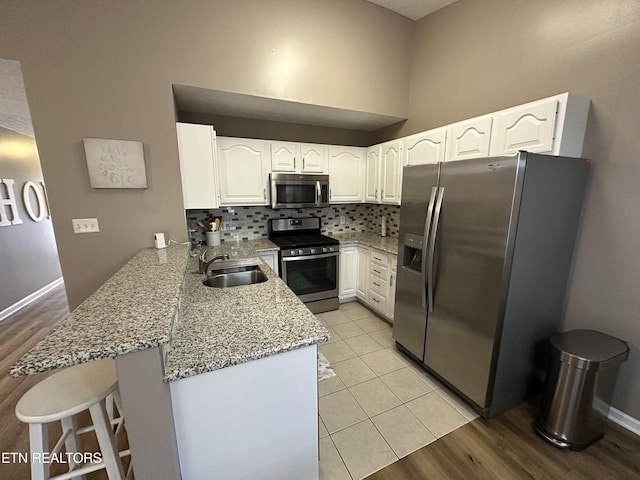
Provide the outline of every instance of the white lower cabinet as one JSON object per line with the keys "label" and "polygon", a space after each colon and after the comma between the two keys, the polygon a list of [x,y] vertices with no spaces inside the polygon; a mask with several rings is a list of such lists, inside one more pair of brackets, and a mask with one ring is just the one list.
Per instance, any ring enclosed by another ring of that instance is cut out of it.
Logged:
{"label": "white lower cabinet", "polygon": [[369,296],[369,274],[370,250],[368,247],[360,246],[356,246],[358,262],[357,266],[356,293],[358,298],[368,304]]}
{"label": "white lower cabinet", "polygon": [[339,297],[342,302],[356,298],[387,319],[392,320],[395,301],[396,268],[397,256],[370,247],[359,245],[341,245],[340,262],[340,278]]}
{"label": "white lower cabinet", "polygon": [[269,251],[265,252],[258,252],[259,256],[264,260],[275,273],[279,275],[279,271],[278,256],[277,252],[273,251]]}
{"label": "white lower cabinet", "polygon": [[356,296],[357,266],[357,248],[354,246],[341,246],[340,250],[339,275],[339,299],[344,300],[352,298]]}

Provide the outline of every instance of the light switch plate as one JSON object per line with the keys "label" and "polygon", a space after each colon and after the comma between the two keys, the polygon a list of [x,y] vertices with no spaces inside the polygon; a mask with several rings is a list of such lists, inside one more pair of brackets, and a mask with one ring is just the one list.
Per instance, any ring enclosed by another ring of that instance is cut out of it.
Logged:
{"label": "light switch plate", "polygon": [[92,233],[99,232],[99,227],[97,218],[87,218],[83,219],[72,219],[72,222],[74,233]]}
{"label": "light switch plate", "polygon": [[345,220],[346,220],[344,215],[341,215],[339,218],[339,223],[340,225],[344,225],[345,224]]}

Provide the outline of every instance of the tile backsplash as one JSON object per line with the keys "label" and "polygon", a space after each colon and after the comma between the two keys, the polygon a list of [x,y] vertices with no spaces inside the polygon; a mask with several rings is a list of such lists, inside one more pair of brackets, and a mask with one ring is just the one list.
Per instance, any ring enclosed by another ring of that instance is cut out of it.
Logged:
{"label": "tile backsplash", "polygon": [[[321,218],[322,224],[322,233],[330,235],[337,233],[369,231],[380,234],[383,216],[386,216],[387,236],[398,237],[400,207],[393,205],[347,204],[342,204],[319,208],[281,209],[275,210],[265,206],[239,207],[223,207],[218,209],[202,210],[186,210],[186,216],[190,241],[195,244],[199,242],[205,243],[203,229],[197,224],[208,216],[222,218],[222,225],[221,232],[223,241],[233,240],[237,236],[242,239],[249,240],[268,237],[268,219],[293,217],[316,216]],[[345,223],[340,225],[340,218],[344,216]]]}

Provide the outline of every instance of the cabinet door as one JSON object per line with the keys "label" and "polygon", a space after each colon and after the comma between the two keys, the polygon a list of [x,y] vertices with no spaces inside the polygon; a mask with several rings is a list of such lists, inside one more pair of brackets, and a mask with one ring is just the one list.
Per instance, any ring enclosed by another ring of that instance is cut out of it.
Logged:
{"label": "cabinet door", "polygon": [[413,165],[430,164],[445,161],[445,157],[447,136],[447,128],[441,128],[417,134],[407,137],[403,139],[403,156],[404,158],[403,165]]}
{"label": "cabinet door", "polygon": [[176,123],[177,136],[182,186],[184,209],[206,209],[219,207],[214,173],[215,133],[212,126],[182,123]]}
{"label": "cabinet door", "polygon": [[339,283],[339,299],[353,298],[356,294],[357,254],[356,246],[346,246],[340,248],[340,260]]}
{"label": "cabinet door", "polygon": [[447,148],[447,160],[459,160],[471,158],[489,157],[489,152],[492,122],[492,116],[484,116],[457,123],[450,126],[450,132],[449,139],[451,148]]}
{"label": "cabinet door", "polygon": [[267,205],[267,182],[269,167],[267,143],[261,140],[219,137],[217,141],[218,165],[220,196],[220,205]]}
{"label": "cabinet door", "polygon": [[300,171],[302,173],[314,173],[327,174],[328,170],[328,146],[319,144],[310,144],[302,143],[300,146],[300,156],[301,160]]}
{"label": "cabinet door", "polygon": [[299,165],[296,164],[300,161],[300,145],[292,142],[280,142],[270,141],[271,170],[275,172],[295,172]]}
{"label": "cabinet door", "polygon": [[380,158],[380,146],[373,146],[366,149],[365,170],[365,202],[372,203],[378,203],[379,199],[378,193],[379,193]]}
{"label": "cabinet door", "polygon": [[330,203],[360,203],[364,201],[364,165],[365,149],[357,147],[331,146],[329,150],[330,199]]}
{"label": "cabinet door", "polygon": [[558,108],[558,100],[551,99],[532,103],[519,107],[509,109],[496,113],[491,142],[491,155],[499,155],[516,153],[520,150],[525,150],[530,152],[545,153],[552,152],[554,147],[554,133]]}
{"label": "cabinet door", "polygon": [[369,268],[370,256],[369,258],[370,250],[366,247],[358,246],[356,247],[357,253],[357,270],[356,291],[357,297],[364,301],[366,303],[368,303],[369,281]]}
{"label": "cabinet door", "polygon": [[390,204],[400,204],[401,177],[402,172],[401,157],[401,141],[394,141],[383,144],[381,150],[381,203]]}
{"label": "cabinet door", "polygon": [[269,251],[270,252],[259,252],[258,254],[269,266],[276,274],[279,274],[279,267],[277,259],[277,253]]}
{"label": "cabinet door", "polygon": [[386,316],[388,319],[393,320],[395,303],[396,289],[397,267],[397,257],[394,255],[390,256],[389,277],[389,285],[387,299],[386,312]]}

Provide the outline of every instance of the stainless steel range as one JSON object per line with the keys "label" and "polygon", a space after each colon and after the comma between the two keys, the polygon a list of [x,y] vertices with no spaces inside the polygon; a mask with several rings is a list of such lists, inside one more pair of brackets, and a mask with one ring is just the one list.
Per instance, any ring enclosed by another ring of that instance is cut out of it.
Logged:
{"label": "stainless steel range", "polygon": [[269,220],[269,239],[280,248],[279,257],[281,277],[293,292],[303,301],[312,312],[317,313],[337,309],[339,304],[338,297],[339,262],[339,241],[321,234],[321,219],[317,217],[306,217],[302,218],[293,218],[273,219]]}

